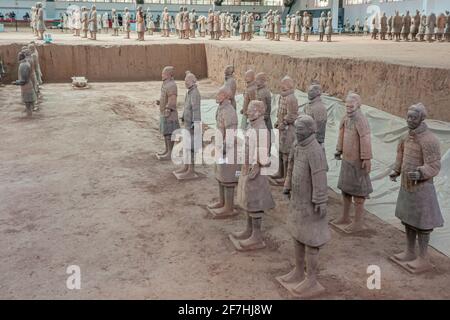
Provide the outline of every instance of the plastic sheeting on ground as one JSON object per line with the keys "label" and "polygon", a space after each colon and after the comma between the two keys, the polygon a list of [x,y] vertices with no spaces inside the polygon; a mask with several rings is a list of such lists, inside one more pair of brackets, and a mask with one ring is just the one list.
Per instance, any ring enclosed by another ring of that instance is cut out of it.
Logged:
{"label": "plastic sheeting on ground", "polygon": [[[366,209],[383,220],[403,230],[403,226],[395,216],[395,207],[400,185],[400,179],[393,183],[388,176],[395,161],[397,144],[400,138],[408,132],[405,119],[390,114],[372,107],[364,105],[360,108],[368,119],[371,128],[373,156],[371,178],[374,191],[366,203]],[[436,249],[450,257],[450,123],[436,120],[425,120],[428,126],[441,142],[442,160],[442,167],[439,175],[434,181],[442,214],[445,220],[444,227],[435,229],[431,236],[430,244]],[[323,95],[322,98],[328,110],[328,118],[325,145],[329,167],[328,178],[328,186],[338,193],[337,185],[340,167],[340,163],[333,159],[338,135],[339,122],[345,113],[345,107],[342,101],[336,98]],[[216,102],[212,100],[202,100],[202,121],[211,127],[215,127]],[[279,95],[274,94],[272,98],[272,119],[275,124]],[[300,106],[307,103],[307,94],[300,91],[295,92]],[[240,111],[244,97],[240,95],[236,97],[240,125]]]}

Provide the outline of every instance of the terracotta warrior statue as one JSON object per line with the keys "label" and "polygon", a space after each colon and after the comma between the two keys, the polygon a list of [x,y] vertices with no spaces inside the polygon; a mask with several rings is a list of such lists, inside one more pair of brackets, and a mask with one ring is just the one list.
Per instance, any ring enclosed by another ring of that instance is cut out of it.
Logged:
{"label": "terracotta warrior statue", "polygon": [[184,11],[181,16],[182,21],[181,22],[181,28],[182,38],[185,39],[189,39],[190,31],[190,26],[189,13],[187,7],[184,7]]}
{"label": "terracotta warrior statue", "polygon": [[214,38],[216,40],[220,40],[221,31],[220,18],[220,11],[216,11],[213,16]]}
{"label": "terracotta warrior statue", "polygon": [[98,26],[97,21],[97,14],[96,7],[97,6],[93,5],[89,14],[89,21],[88,19],[89,25],[90,39],[92,40],[96,40],[96,36],[98,29],[97,31]]}
{"label": "terracotta warrior statue", "polygon": [[194,127],[197,126],[198,134],[202,134],[201,121],[201,96],[197,86],[197,80],[194,74],[188,71],[185,78],[185,84],[187,91],[185,99],[185,104],[182,119],[185,128],[190,134],[190,143],[184,145],[188,147],[184,151],[185,156],[184,166],[180,169],[174,172],[175,176],[180,180],[197,178],[198,177],[194,169],[196,148],[201,146],[201,138],[199,142],[199,146],[196,146],[194,142]]}
{"label": "terracotta warrior statue", "polygon": [[34,5],[32,8],[31,6],[31,17],[30,26],[34,35],[37,36],[38,36],[38,32],[36,28],[37,24],[36,22],[37,20],[37,9]]}
{"label": "terracotta warrior statue", "polygon": [[168,8],[166,7],[165,6],[161,15],[161,19],[162,27],[161,26],[162,33],[162,37],[169,37],[170,33],[170,29],[169,24],[170,20],[170,16],[168,12]]}
{"label": "terracotta warrior statue", "polygon": [[396,11],[393,20],[393,29],[392,31],[395,41],[400,41],[400,37],[403,21],[402,17],[400,16],[398,11]]}
{"label": "terracotta warrior statue", "polygon": [[[36,73],[36,65],[35,60],[32,55],[32,53],[28,46],[23,46],[21,52],[25,53],[25,57],[26,61],[30,64],[31,69],[30,80],[33,88],[38,99],[40,98],[40,89]],[[37,111],[39,106],[35,106],[33,110],[33,111]]]}
{"label": "terracotta warrior statue", "polygon": [[33,41],[28,45],[28,49],[29,49],[31,53],[31,57],[33,60],[35,67],[35,76],[37,81],[37,85],[42,85],[43,83],[42,78],[42,74],[40,66],[39,58],[39,54]]}
{"label": "terracotta warrior statue", "polygon": [[380,20],[380,40],[386,40],[386,34],[388,30],[388,26],[386,13],[384,11],[383,14]]}
{"label": "terracotta warrior statue", "polygon": [[31,116],[34,108],[34,104],[36,103],[37,99],[35,89],[31,80],[32,70],[30,63],[27,60],[24,52],[22,50],[18,55],[19,66],[18,73],[18,77],[19,79],[12,83],[21,87],[22,100],[26,107],[27,116]]}
{"label": "terracotta warrior statue", "polygon": [[274,126],[279,130],[279,166],[277,174],[271,177],[271,183],[275,185],[282,185],[284,184],[287,171],[289,154],[295,138],[294,122],[298,115],[298,101],[295,95],[295,90],[294,81],[289,76],[285,76],[281,81],[281,90],[277,114],[277,120]]}
{"label": "terracotta warrior statue", "polygon": [[[235,131],[237,130],[238,121],[236,111],[230,103],[231,91],[228,86],[222,86],[217,94],[216,99],[218,106],[216,114],[217,134],[221,134],[222,144],[217,146],[219,154],[215,156],[219,158],[216,162],[215,174],[219,185],[219,201],[206,206],[215,218],[224,218],[235,215],[234,204],[234,190],[238,181],[237,176],[237,172],[239,167],[237,163],[237,143]],[[234,159],[230,156],[234,154]]]}
{"label": "terracotta warrior statue", "polygon": [[233,27],[232,28],[233,23],[233,19],[230,13],[228,11],[226,14],[226,37],[229,38],[230,38],[232,33]]}
{"label": "terracotta warrior statue", "polygon": [[241,10],[240,18],[239,31],[240,35],[240,39],[241,41],[245,40],[246,36],[245,31],[246,20],[247,18],[244,10]]}
{"label": "terracotta warrior statue", "polygon": [[229,236],[237,250],[244,251],[261,249],[265,247],[261,226],[263,217],[265,212],[275,207],[275,205],[267,178],[267,176],[262,174],[261,169],[270,165],[269,152],[269,132],[266,127],[264,119],[265,109],[263,102],[252,100],[248,107],[246,116],[249,120],[250,124],[244,138],[244,162],[242,166],[238,184],[237,201],[241,208],[246,211],[247,215],[246,227],[243,231],[233,233]]}
{"label": "terracotta warrior statue", "polygon": [[442,42],[444,40],[445,28],[447,20],[446,14],[442,13],[437,17],[436,41],[441,41]]}
{"label": "terracotta warrior statue", "polygon": [[233,65],[229,65],[225,67],[224,72],[224,85],[228,86],[230,88],[231,94],[230,100],[232,105],[235,110],[236,108],[236,102],[235,98],[237,87],[236,81],[234,77],[234,67]]}
{"label": "terracotta warrior statue", "polygon": [[81,9],[81,16],[82,34],[82,38],[87,38],[87,34],[89,30],[89,21],[88,17],[89,15],[86,7],[83,6]]}
{"label": "terracotta warrior statue", "polygon": [[191,38],[195,38],[196,34],[196,27],[197,15],[195,9],[192,9],[191,13],[189,13],[190,29],[190,36]]}
{"label": "terracotta warrior statue", "polygon": [[411,26],[410,30],[411,38],[413,41],[417,41],[417,39],[416,37],[419,31],[420,21],[421,20],[420,11],[418,10],[416,10],[416,14],[411,20]]}
{"label": "terracotta warrior statue", "polygon": [[282,23],[280,14],[279,14],[278,10],[275,10],[273,17],[274,31],[274,40],[276,41],[280,41],[281,29],[281,27]]}
{"label": "terracotta warrior statue", "polygon": [[[371,164],[372,154],[370,128],[367,119],[363,114],[360,108],[361,104],[361,97],[355,93],[350,92],[347,97],[345,102],[346,108],[346,114],[343,118],[340,124],[339,135],[336,148],[335,159],[342,161],[338,184],[338,188],[342,191],[343,201],[343,213],[342,217],[334,221],[334,225],[348,225],[345,230],[350,233],[360,231],[364,229],[364,202],[373,190],[369,174],[371,170]],[[355,212],[355,216],[354,220],[350,225],[350,209],[352,202],[353,197]]]}
{"label": "terracotta warrior statue", "polygon": [[288,15],[286,15],[285,22],[285,26],[286,34],[289,40],[291,37],[291,28],[290,30],[291,24],[291,17],[288,13]]}
{"label": "terracotta warrior statue", "polygon": [[176,13],[175,18],[175,26],[176,34],[177,34],[179,39],[182,39],[181,28],[182,21],[182,17],[184,13],[184,7],[180,5],[179,12]]}
{"label": "terracotta warrior statue", "polygon": [[[427,251],[430,235],[434,228],[443,226],[444,221],[442,216],[433,182],[433,178],[438,175],[441,167],[441,160],[440,145],[438,139],[429,129],[424,121],[428,113],[423,104],[419,103],[408,108],[407,117],[407,124],[410,132],[400,140],[397,150],[397,156],[394,171],[390,175],[391,180],[396,181],[397,176],[401,176],[401,186],[397,201],[395,214],[405,226],[407,243],[405,252],[394,255],[392,260],[406,263],[406,267],[414,273],[424,272],[432,268]],[[418,243],[418,256],[415,249],[417,237]]]}
{"label": "terracotta warrior statue", "polygon": [[153,20],[153,15],[150,10],[150,8],[148,8],[146,12],[146,22],[147,34],[152,36],[155,29],[155,24]]}
{"label": "terracotta warrior statue", "polygon": [[[355,35],[359,35],[361,23],[360,24],[360,20],[358,17],[355,21],[355,27],[354,31]],[[330,13],[332,12],[329,12],[329,15],[331,15]]]}
{"label": "terracotta warrior statue", "polygon": [[136,31],[138,36],[137,41],[144,41],[145,33],[145,21],[144,14],[142,6],[138,6],[137,8],[136,15]]}
{"label": "terracotta warrior statue", "polygon": [[327,19],[325,13],[326,12],[321,12],[321,15],[319,19],[318,27],[319,37],[319,41],[323,41],[326,25],[326,21]]}
{"label": "terracotta warrior statue", "polygon": [[119,34],[119,23],[118,16],[116,11],[117,10],[113,8],[111,18],[112,16],[112,22],[113,36],[118,36]]}
{"label": "terracotta warrior statue", "polygon": [[247,17],[246,32],[246,40],[249,41],[253,38],[254,24],[254,17],[252,13],[250,13],[246,12]]}
{"label": "terracotta warrior statue", "polygon": [[446,11],[446,20],[447,18],[446,23],[445,34],[445,38],[447,42],[450,42],[450,11]]}
{"label": "terracotta warrior statue", "polygon": [[245,92],[244,90],[243,97],[244,99],[243,106],[240,112],[242,114],[241,125],[241,129],[245,130],[247,128],[248,122],[246,115],[247,113],[247,109],[249,104],[251,100],[256,100],[256,96],[257,86],[255,80],[255,72],[252,70],[248,70],[245,74],[244,78],[246,85]]}
{"label": "terracotta warrior statue", "polygon": [[274,15],[272,11],[273,10],[269,10],[267,18],[267,38],[271,40],[275,39],[274,38]]}
{"label": "terracotta warrior statue", "polygon": [[372,20],[372,32],[371,37],[373,40],[377,40],[378,38],[378,32],[379,32],[377,24],[377,15],[374,15],[373,19]]}
{"label": "terracotta warrior statue", "polygon": [[37,27],[36,27],[38,34],[38,40],[43,40],[43,35],[46,29],[45,24],[44,15],[44,11],[43,4],[40,2],[39,1],[36,5],[37,10],[36,17],[36,23]]}
{"label": "terracotta warrior statue", "polygon": [[425,36],[427,20],[427,17],[425,13],[424,12],[421,16],[420,22],[418,36],[419,34],[419,40],[421,41],[425,41]]}
{"label": "terracotta warrior statue", "polygon": [[393,40],[393,22],[394,16],[390,15],[387,20],[387,32],[388,38],[389,40]]}
{"label": "terracotta warrior statue", "polygon": [[131,18],[130,13],[128,8],[126,7],[124,10],[124,12],[122,22],[123,29],[126,34],[125,37],[125,39],[130,39],[131,25]]}
{"label": "terracotta warrior statue", "polygon": [[174,68],[171,66],[166,66],[162,71],[162,78],[161,97],[156,102],[160,109],[160,133],[164,136],[165,146],[165,151],[156,155],[159,160],[170,160],[173,146],[173,142],[171,139],[172,134],[176,129],[180,128],[178,119],[177,108],[177,86],[174,79]]}
{"label": "terracotta warrior statue", "polygon": [[[267,75],[261,71],[260,73],[256,74],[256,88],[257,86],[256,95],[256,99],[263,102],[265,109],[264,119],[266,126],[269,131],[273,129],[271,118],[271,111],[272,109],[271,104],[272,100],[270,91],[267,87]],[[270,143],[269,148],[270,150]],[[270,134],[269,137],[270,139]]]}
{"label": "terracotta warrior statue", "polygon": [[331,11],[329,12],[328,13],[328,17],[326,23],[325,33],[327,37],[327,42],[331,42],[331,37],[333,32],[332,19],[332,15]]}
{"label": "terracotta warrior statue", "polygon": [[204,16],[200,16],[197,21],[199,33],[200,33],[200,37],[204,38],[206,35],[206,17]]}
{"label": "terracotta warrior statue", "polygon": [[327,110],[321,98],[322,90],[320,84],[316,83],[310,85],[308,91],[308,104],[306,105],[304,110],[305,114],[313,118],[316,123],[316,137],[319,144],[323,146],[325,138],[327,119]]}
{"label": "terracotta warrior statue", "polygon": [[436,22],[436,15],[433,13],[432,13],[426,17],[426,29],[425,31],[426,39],[428,42],[432,42],[435,34]]}
{"label": "terracotta warrior statue", "polygon": [[311,31],[312,23],[312,19],[310,15],[305,11],[304,13],[302,23],[303,21],[303,29],[304,41],[307,42],[308,42],[308,38]]}
{"label": "terracotta warrior statue", "polygon": [[369,32],[369,26],[368,17],[365,17],[363,29],[363,32],[364,36],[367,36]]}
{"label": "terracotta warrior statue", "polygon": [[289,212],[287,223],[288,230],[294,240],[295,266],[292,271],[278,279],[283,286],[292,288],[293,293],[301,297],[311,297],[322,293],[325,288],[317,281],[319,249],[331,239],[327,216],[327,164],[323,150],[316,138],[316,121],[307,115],[301,115],[295,122],[296,141],[289,156],[289,167],[283,193],[288,195],[290,199]]}
{"label": "terracotta warrior statue", "polygon": [[107,35],[109,28],[109,19],[108,14],[106,11],[102,16],[102,26],[104,33],[106,33]]}
{"label": "terracotta warrior statue", "polygon": [[213,9],[209,9],[207,18],[208,30],[210,34],[210,39],[213,40],[214,40],[215,36],[214,35],[214,14],[212,10]]}
{"label": "terracotta warrior statue", "polygon": [[408,41],[409,41],[409,36],[411,28],[411,17],[409,11],[406,11],[406,15],[402,17],[402,26],[401,33],[403,40]]}

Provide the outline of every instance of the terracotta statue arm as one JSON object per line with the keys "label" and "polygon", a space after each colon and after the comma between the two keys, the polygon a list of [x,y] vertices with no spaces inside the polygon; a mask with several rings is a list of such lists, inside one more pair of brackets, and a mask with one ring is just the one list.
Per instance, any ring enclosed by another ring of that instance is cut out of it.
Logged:
{"label": "terracotta statue arm", "polygon": [[439,160],[435,160],[435,161],[427,163],[424,164],[424,165],[417,168],[421,175],[420,180],[427,180],[434,177],[438,175],[441,167],[441,161]]}
{"label": "terracotta statue arm", "polygon": [[192,121],[195,122],[200,122],[201,120],[201,99],[200,95],[196,94],[194,94],[192,98],[192,111],[193,115],[192,116]]}
{"label": "terracotta statue arm", "polygon": [[288,107],[287,109],[288,113],[287,114],[284,118],[284,122],[289,125],[294,123],[298,115],[298,105],[297,101],[293,99],[294,100],[289,101]]}
{"label": "terracotta statue arm", "polygon": [[343,119],[340,124],[339,131],[338,139],[336,148],[335,159],[340,160],[341,160],[341,156],[343,152],[343,148],[344,132],[344,119]]}

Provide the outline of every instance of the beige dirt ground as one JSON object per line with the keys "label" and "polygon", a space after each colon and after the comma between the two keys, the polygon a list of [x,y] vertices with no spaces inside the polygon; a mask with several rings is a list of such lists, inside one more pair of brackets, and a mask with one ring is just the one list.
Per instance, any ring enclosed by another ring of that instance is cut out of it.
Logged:
{"label": "beige dirt ground", "polygon": [[[199,168],[204,177],[194,182],[178,182],[171,173],[175,166],[170,162],[159,162],[154,155],[164,145],[158,133],[158,110],[154,102],[160,91],[160,82],[141,82],[137,83],[92,83],[89,90],[73,90],[69,84],[46,84],[42,89],[44,96],[40,111],[31,120],[24,117],[19,88],[10,86],[0,88],[0,210],[0,299],[60,298],[65,299],[95,298],[152,299],[176,298],[233,299],[290,299],[289,294],[275,281],[275,277],[290,271],[293,261],[293,247],[284,225],[287,212],[287,201],[283,199],[280,188],[272,189],[278,207],[269,212],[263,224],[269,248],[253,253],[236,253],[227,237],[228,232],[243,228],[245,219],[244,214],[230,220],[216,221],[208,216],[205,205],[217,196],[217,186],[213,176],[213,168],[206,166]],[[336,299],[413,299],[450,298],[450,264],[448,258],[431,249],[432,260],[436,267],[436,273],[413,276],[388,261],[388,256],[401,250],[405,240],[403,233],[369,214],[368,223],[374,230],[363,236],[347,236],[333,231],[331,241],[320,252],[320,280],[328,292],[321,298]],[[82,275],[82,289],[77,291],[66,290],[66,268],[70,265],[80,265]],[[381,290],[368,290],[366,268],[374,264],[381,267]],[[212,98],[218,85],[208,80],[202,80],[199,85],[203,98]],[[329,215],[334,218],[341,209],[339,198],[330,191]],[[185,92],[180,81],[178,102],[180,111]]]}

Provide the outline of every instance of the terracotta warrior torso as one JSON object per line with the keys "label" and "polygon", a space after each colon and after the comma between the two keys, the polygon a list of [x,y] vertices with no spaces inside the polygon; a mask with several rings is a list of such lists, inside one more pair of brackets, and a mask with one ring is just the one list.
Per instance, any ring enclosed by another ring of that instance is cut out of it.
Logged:
{"label": "terracotta warrior torso", "polygon": [[320,96],[314,99],[308,103],[305,107],[304,112],[315,120],[317,127],[316,137],[319,143],[322,144],[324,143],[326,130],[327,116],[327,110]]}
{"label": "terracotta warrior torso", "polygon": [[298,101],[294,94],[294,88],[285,92],[282,92],[280,96],[279,105],[277,115],[277,121],[279,132],[280,141],[279,142],[279,149],[281,153],[289,154],[291,148],[295,138],[294,135],[294,122],[298,115]]}

